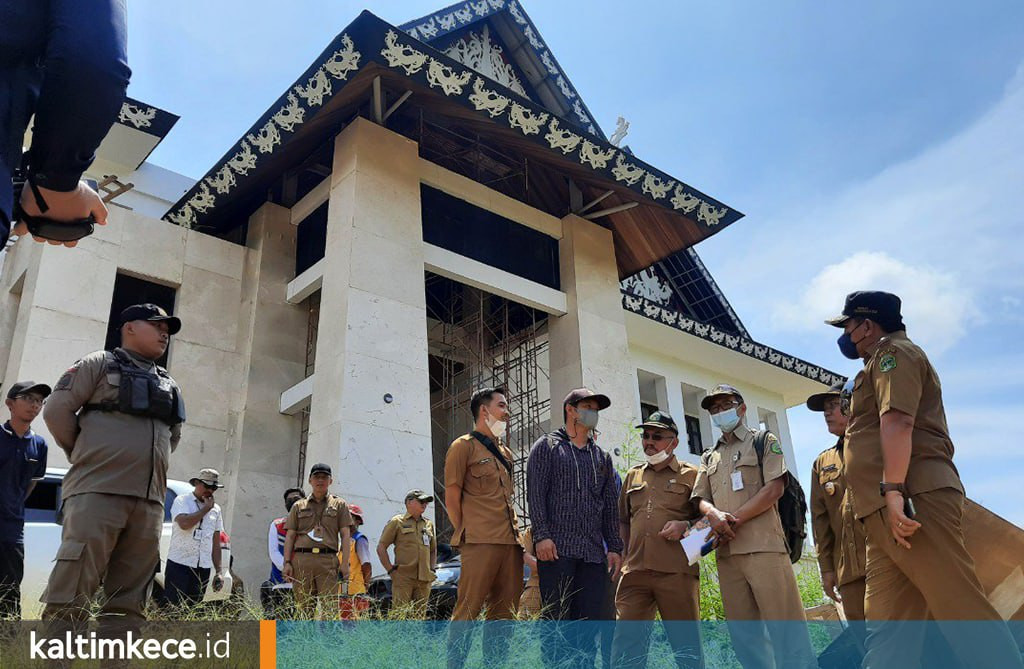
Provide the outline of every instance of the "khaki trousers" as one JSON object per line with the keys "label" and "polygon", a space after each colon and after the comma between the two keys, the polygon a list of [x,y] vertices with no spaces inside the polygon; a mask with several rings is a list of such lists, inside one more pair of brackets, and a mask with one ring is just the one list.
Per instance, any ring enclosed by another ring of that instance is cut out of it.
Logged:
{"label": "khaki trousers", "polygon": [[507,658],[512,629],[511,623],[505,622],[514,618],[524,583],[522,548],[517,544],[464,544],[460,546],[461,564],[457,599],[450,626],[447,665],[449,669],[462,669],[472,638],[473,622],[487,604],[486,619],[482,642],[484,659],[488,666],[502,666]]}
{"label": "khaki trousers", "polygon": [[618,668],[645,667],[651,630],[650,622],[655,620],[656,612],[660,614],[678,666],[688,668],[703,667],[699,623],[699,577],[684,573],[670,573],[642,570],[622,574],[615,596],[615,603],[618,622],[615,627],[612,648],[612,666]]}
{"label": "khaki trousers", "polygon": [[865,606],[866,578],[863,577],[839,586],[839,589],[842,600],[843,611],[848,621],[863,621],[865,617]]}
{"label": "khaki trousers", "polygon": [[404,576],[400,576],[396,573],[392,578],[392,609],[411,607],[415,610],[416,617],[423,617],[426,612],[432,581],[424,581]]}
{"label": "khaki trousers", "polygon": [[301,617],[310,617],[316,614],[316,605],[319,600],[328,608],[329,616],[333,617],[339,609],[339,568],[336,554],[328,553],[317,554],[302,552],[295,552],[292,557],[293,575],[293,594],[296,608]]}
{"label": "khaki trousers", "polygon": [[46,604],[41,619],[74,622],[88,620],[90,604],[102,584],[104,594],[101,604],[100,617],[116,617],[124,622],[143,621],[145,601],[159,560],[159,544],[164,514],[162,504],[138,497],[97,493],[82,493],[64,501],[62,539],[46,589],[39,600]]}
{"label": "khaki trousers", "polygon": [[784,553],[759,552],[718,558],[718,573],[724,608],[735,652],[744,669],[800,668],[816,666],[816,658],[811,647],[804,611],[789,556]]}
{"label": "khaki trousers", "polygon": [[[915,495],[916,519],[923,526],[907,541],[912,545],[909,550],[896,544],[890,530],[887,510],[882,508],[864,519],[867,541],[867,583],[865,605],[868,630],[867,651],[863,667],[909,666],[919,662],[923,645],[925,620],[934,619],[955,653],[966,666],[1021,669],[1021,658],[1009,630],[988,600],[976,575],[973,560],[965,547],[962,530],[964,495],[953,487]],[[950,625],[949,621],[984,621],[988,623]]]}

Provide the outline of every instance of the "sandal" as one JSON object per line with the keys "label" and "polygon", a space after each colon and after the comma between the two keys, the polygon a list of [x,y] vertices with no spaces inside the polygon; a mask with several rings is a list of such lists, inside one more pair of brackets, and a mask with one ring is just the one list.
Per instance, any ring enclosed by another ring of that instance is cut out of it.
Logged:
{"label": "sandal", "polygon": [[94,233],[96,221],[92,214],[88,218],[65,222],[57,221],[41,216],[34,216],[26,214],[20,205],[21,198],[26,182],[31,190],[36,203],[41,212],[45,213],[49,208],[37,186],[26,178],[20,171],[16,171],[12,179],[14,192],[13,218],[15,222],[24,222],[30,234],[34,237],[56,242],[68,242],[77,241]]}

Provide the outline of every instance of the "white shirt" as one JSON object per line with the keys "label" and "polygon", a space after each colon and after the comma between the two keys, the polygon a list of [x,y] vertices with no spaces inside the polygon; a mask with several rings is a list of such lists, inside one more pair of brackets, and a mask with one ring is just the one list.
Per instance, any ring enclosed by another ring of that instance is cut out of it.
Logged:
{"label": "white shirt", "polygon": [[221,508],[217,503],[204,515],[199,523],[187,530],[182,529],[174,519],[183,514],[193,514],[201,508],[201,504],[194,494],[192,492],[176,497],[171,508],[172,530],[167,559],[181,565],[197,568],[213,568],[212,556],[214,536],[219,540],[219,533],[224,529]]}

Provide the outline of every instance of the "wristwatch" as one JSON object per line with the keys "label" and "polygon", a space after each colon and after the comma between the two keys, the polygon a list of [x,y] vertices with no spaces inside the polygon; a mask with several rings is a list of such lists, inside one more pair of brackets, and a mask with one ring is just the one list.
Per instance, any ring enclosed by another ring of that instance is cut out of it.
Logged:
{"label": "wristwatch", "polygon": [[398,566],[399,565],[393,565],[391,569],[387,572],[390,574],[397,570]]}
{"label": "wristwatch", "polygon": [[884,497],[889,492],[896,491],[905,497],[907,496],[907,491],[904,483],[892,483],[880,482],[880,494]]}

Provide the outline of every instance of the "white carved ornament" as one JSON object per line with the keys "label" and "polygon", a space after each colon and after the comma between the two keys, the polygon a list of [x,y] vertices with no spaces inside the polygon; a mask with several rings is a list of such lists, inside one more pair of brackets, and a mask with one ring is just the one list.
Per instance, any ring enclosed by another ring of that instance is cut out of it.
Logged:
{"label": "white carved ornament", "polygon": [[615,153],[615,149],[609,149],[606,151],[601,150],[600,146],[591,142],[588,140],[584,140],[580,153],[580,159],[581,163],[589,164],[595,169],[605,168],[608,162]]}
{"label": "white carved ornament", "polygon": [[433,87],[439,87],[448,96],[455,95],[459,95],[463,92],[463,88],[470,80],[473,74],[469,71],[458,73],[452,68],[435,59],[430,58],[427,72],[427,81]]}
{"label": "white carved ornament", "polygon": [[626,290],[634,295],[639,296],[663,306],[668,304],[672,294],[670,287],[661,280],[655,273],[652,268],[648,268],[622,281],[622,285]]}
{"label": "white carved ornament", "polygon": [[257,159],[256,154],[252,152],[250,144],[244,139],[240,145],[240,149],[228,162],[228,166],[235,172],[241,175],[247,175],[250,170],[255,167]]}
{"label": "white carved ornament", "polygon": [[485,111],[493,118],[501,115],[505,110],[510,102],[509,98],[498,94],[484,87],[484,81],[478,76],[473,83],[473,93],[469,96],[469,100],[474,106],[477,111]]}
{"label": "white carved ornament", "polygon": [[686,213],[692,213],[702,201],[697,197],[685,191],[682,185],[675,187],[675,192],[674,196],[671,200],[673,207]]}
{"label": "white carved ornament", "polygon": [[552,118],[549,127],[549,131],[544,137],[552,149],[560,149],[565,154],[572,152],[582,142],[582,137],[568,130],[561,129],[557,118]]}
{"label": "white carved ornament", "polygon": [[513,102],[509,114],[509,125],[514,128],[520,128],[525,135],[535,134],[539,134],[541,128],[547,121],[550,115],[544,112],[538,113],[534,113],[529,109],[517,103]]}
{"label": "white carved ornament", "polygon": [[644,176],[645,170],[627,162],[620,153],[616,158],[616,166],[612,168],[612,172],[617,181],[623,182],[629,185],[634,185]]}
{"label": "white carved ornament", "polygon": [[670,180],[665,182],[651,173],[647,173],[644,177],[642,183],[642,191],[646,194],[650,195],[653,199],[664,199],[674,183]]}
{"label": "white carved ornament", "polygon": [[505,60],[502,47],[494,42],[491,38],[489,28],[485,23],[482,33],[471,32],[463,38],[455,42],[446,49],[444,53],[488,78],[513,90],[525,97],[526,92],[512,65]]}
{"label": "white carved ornament", "polygon": [[412,75],[421,70],[428,60],[428,55],[398,42],[398,36],[393,30],[388,30],[385,37],[385,47],[381,52],[391,67],[401,67],[407,75]]}
{"label": "white carved ornament", "polygon": [[228,164],[226,164],[212,176],[207,177],[204,181],[219,194],[227,194],[236,183],[235,177]]}
{"label": "white carved ornament", "polygon": [[699,208],[697,219],[709,226],[714,226],[719,224],[721,220],[728,211],[726,207],[717,208],[710,204],[702,201]]}
{"label": "white carved ornament", "polygon": [[124,102],[119,113],[119,121],[123,123],[130,123],[137,128],[150,127],[152,121],[155,117],[157,113],[156,109],[148,107],[144,108],[125,102]]}

